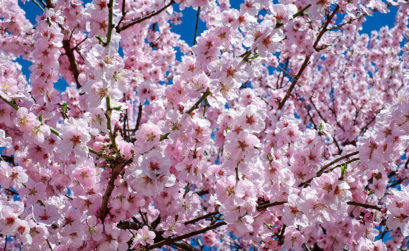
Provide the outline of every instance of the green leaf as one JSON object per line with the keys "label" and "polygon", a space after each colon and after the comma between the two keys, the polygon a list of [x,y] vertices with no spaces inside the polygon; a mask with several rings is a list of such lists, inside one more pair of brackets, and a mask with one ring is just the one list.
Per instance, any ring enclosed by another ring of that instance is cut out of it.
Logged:
{"label": "green leaf", "polygon": [[66,114],[68,106],[69,105],[65,102],[62,108],[62,115],[65,120],[67,118],[67,114]]}
{"label": "green leaf", "polygon": [[102,37],[98,35],[94,36],[99,40],[100,43],[104,44],[106,42],[104,42]]}
{"label": "green leaf", "polygon": [[251,51],[247,51],[244,55],[243,60],[247,62],[250,55],[251,55]]}
{"label": "green leaf", "polygon": [[268,161],[271,162],[273,161],[273,159],[270,153],[268,153],[267,156]]}
{"label": "green leaf", "polygon": [[322,132],[323,127],[322,122],[319,126],[319,132]]}
{"label": "green leaf", "polygon": [[162,141],[168,138],[169,133],[166,133],[160,136],[160,141]]}
{"label": "green leaf", "polygon": [[345,164],[341,166],[341,179],[343,179],[345,177],[347,169],[347,164]]}
{"label": "green leaf", "polygon": [[249,59],[252,60],[256,59],[261,55],[258,54],[256,54]]}

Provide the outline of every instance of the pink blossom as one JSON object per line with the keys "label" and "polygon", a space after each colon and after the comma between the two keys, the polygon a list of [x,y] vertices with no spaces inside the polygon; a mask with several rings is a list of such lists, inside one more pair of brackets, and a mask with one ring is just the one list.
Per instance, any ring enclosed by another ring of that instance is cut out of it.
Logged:
{"label": "pink blossom", "polygon": [[137,242],[141,244],[142,245],[153,244],[155,236],[156,236],[154,232],[150,231],[148,227],[146,226],[143,227],[143,228],[137,231]]}

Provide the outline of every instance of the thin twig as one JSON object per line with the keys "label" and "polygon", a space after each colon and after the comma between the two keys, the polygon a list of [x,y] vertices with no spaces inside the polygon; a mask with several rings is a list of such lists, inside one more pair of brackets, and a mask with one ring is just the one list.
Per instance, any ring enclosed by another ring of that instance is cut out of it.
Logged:
{"label": "thin twig", "polygon": [[104,46],[108,46],[111,40],[112,33],[113,27],[114,29],[113,20],[113,6],[114,2],[113,0],[109,0],[108,7],[108,22],[107,35],[106,40],[104,44]]}
{"label": "thin twig", "polygon": [[174,3],[175,3],[174,0],[171,0],[169,3],[157,11],[140,18],[133,20],[129,23],[121,27],[116,27],[117,32],[119,33],[124,30],[138,23],[140,23],[146,20],[159,14],[164,10],[166,9]]}
{"label": "thin twig", "polygon": [[7,249],[7,241],[8,243],[7,238],[8,238],[6,234],[5,239],[4,251],[8,250]]}
{"label": "thin twig", "polygon": [[123,170],[126,165],[132,162],[132,158],[124,162],[121,161],[123,160],[116,160],[116,162],[114,168],[112,169],[112,173],[106,189],[102,199],[102,202],[100,210],[100,217],[102,221],[103,222],[109,211],[108,206],[109,200],[112,193],[115,187],[115,181],[118,176]]}
{"label": "thin twig", "polygon": [[153,244],[146,247],[142,247],[135,250],[138,251],[151,250],[155,248],[158,248],[165,245],[169,245],[177,242],[200,234],[227,224],[226,222],[222,221],[217,223],[216,223],[196,231],[186,234],[171,238],[167,238],[159,242]]}
{"label": "thin twig", "polygon": [[405,163],[404,166],[405,169],[408,169],[409,163],[409,155],[405,158],[407,158]]}
{"label": "thin twig", "polygon": [[71,49],[73,50],[77,50],[75,49],[79,48],[80,45],[88,39],[88,37],[86,37],[82,40]]}
{"label": "thin twig", "polygon": [[208,89],[207,91],[203,93],[199,100],[187,111],[186,110],[186,114],[187,114],[191,115],[193,111],[199,107],[200,103],[206,99],[211,93]]}
{"label": "thin twig", "polygon": [[143,109],[142,103],[140,103],[138,109],[138,115],[136,124],[134,130],[134,132],[138,130],[140,125],[142,115]]}
{"label": "thin twig", "polygon": [[197,11],[196,18],[195,31],[194,33],[193,46],[196,44],[196,41],[198,29],[199,18],[201,9],[201,7],[199,6]]}
{"label": "thin twig", "polygon": [[270,207],[286,204],[289,201],[276,201],[278,202],[274,202],[262,204],[257,206],[257,210],[260,211],[261,211]]}
{"label": "thin twig", "polygon": [[5,98],[1,96],[0,95],[0,99],[7,103],[9,105],[14,109],[17,110],[19,109],[19,106],[13,101],[9,101]]}
{"label": "thin twig", "polygon": [[[285,95],[278,108],[280,110],[281,110],[289,97],[290,97],[291,93],[296,85],[301,76],[303,72],[306,68],[308,64],[311,57],[311,55],[307,55],[305,58],[303,63],[301,67],[290,86]],[[329,24],[339,9],[339,8],[338,4],[334,9],[330,16],[327,19],[322,28],[315,41],[313,45],[313,48],[317,51],[321,49],[322,48],[318,48],[318,44],[320,40],[326,31]]]}
{"label": "thin twig", "polygon": [[35,0],[32,1],[42,10],[40,11],[44,11],[44,8]]}
{"label": "thin twig", "polygon": [[331,172],[332,171],[339,167],[344,166],[342,165],[347,165],[353,162],[358,161],[361,159],[359,158],[354,158],[341,164],[337,165],[334,167],[330,169],[325,171],[325,173]]}
{"label": "thin twig", "polygon": [[75,50],[70,47],[70,40],[63,40],[63,47],[67,56],[69,60],[70,69],[74,76],[75,81],[76,83],[77,89],[79,89],[81,88],[81,84],[79,82],[79,71],[77,63],[75,58],[74,51]]}
{"label": "thin twig", "polygon": [[[51,251],[53,251],[53,249],[51,245],[51,244],[47,238],[46,241],[48,245],[48,247],[49,247]],[[48,1],[47,0],[47,2],[48,2]]]}
{"label": "thin twig", "polygon": [[125,10],[125,0],[123,0],[122,3],[122,9],[121,14],[122,14],[120,19],[116,27],[114,28],[118,29],[118,28],[124,19],[127,12]]}
{"label": "thin twig", "polygon": [[188,221],[184,222],[185,225],[187,225],[195,223],[203,219],[205,219],[218,214],[220,212],[213,212],[206,214],[193,219]]}
{"label": "thin twig", "polygon": [[353,201],[348,201],[347,204],[350,205],[357,206],[369,209],[374,209],[380,211],[381,211],[381,208],[375,205],[371,205],[357,202]]}
{"label": "thin twig", "polygon": [[49,8],[54,8],[55,6],[52,1],[53,0],[46,0],[46,7]]}
{"label": "thin twig", "polygon": [[308,186],[315,177],[319,177],[325,172],[327,168],[341,160],[348,158],[357,154],[359,154],[359,152],[357,151],[350,153],[343,156],[339,157],[338,158],[323,166],[316,174],[317,175],[304,182],[299,185],[299,187],[304,187]]}
{"label": "thin twig", "polygon": [[187,243],[183,242],[179,243],[175,243],[171,244],[173,245],[181,249],[181,250],[190,251],[197,251],[197,249],[196,249]]}
{"label": "thin twig", "polygon": [[294,79],[286,93],[285,97],[284,98],[280,103],[278,108],[280,111],[283,107],[285,103],[291,94],[291,93],[298,81],[301,76],[301,75],[307,66],[309,62],[309,60],[311,56],[307,55],[309,56],[306,56],[302,65],[296,76],[295,75]]}

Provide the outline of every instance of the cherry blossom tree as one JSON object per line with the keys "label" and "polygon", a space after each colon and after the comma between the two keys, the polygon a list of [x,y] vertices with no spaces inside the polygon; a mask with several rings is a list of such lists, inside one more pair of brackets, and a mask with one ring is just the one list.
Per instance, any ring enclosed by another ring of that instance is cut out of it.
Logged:
{"label": "cherry blossom tree", "polygon": [[[406,247],[409,236],[409,33],[408,25],[409,3],[403,0],[279,0],[245,0],[238,9],[232,8],[228,0],[97,0],[85,4],[80,0],[32,0],[24,3],[42,11],[33,25],[26,17],[17,0],[1,0],[0,9],[0,245],[5,250],[148,250],[158,248],[189,250],[217,249],[282,250],[395,250]],[[392,9],[397,9],[394,25],[366,34],[361,32],[366,19],[376,12],[387,13]],[[197,27],[190,45],[171,30],[176,25]],[[180,23],[184,8],[193,8],[197,14],[196,23]],[[19,57],[32,63],[27,81],[18,62]],[[55,89],[54,84],[63,78],[69,86],[62,92]],[[206,24],[206,30],[198,35],[198,22]]]}

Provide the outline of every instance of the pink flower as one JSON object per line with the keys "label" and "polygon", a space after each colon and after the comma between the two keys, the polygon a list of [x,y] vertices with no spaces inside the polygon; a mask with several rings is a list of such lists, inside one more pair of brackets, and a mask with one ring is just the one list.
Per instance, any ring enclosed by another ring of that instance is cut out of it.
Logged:
{"label": "pink flower", "polygon": [[152,245],[154,243],[154,239],[156,235],[152,230],[151,232],[147,226],[143,226],[141,230],[140,228],[137,232],[137,237],[136,239],[138,243],[144,246],[150,244],[148,245]]}
{"label": "pink flower", "polygon": [[120,139],[117,136],[116,140],[118,147],[121,153],[124,157],[126,159],[131,159],[133,157],[134,153],[133,144]]}
{"label": "pink flower", "polygon": [[58,211],[56,207],[51,205],[44,205],[34,204],[33,208],[34,218],[38,221],[48,225],[50,225],[56,221],[59,217],[60,216]]}
{"label": "pink flower", "polygon": [[255,106],[254,105],[250,105],[248,106],[247,106],[243,113],[238,119],[238,123],[242,128],[246,130],[246,129],[250,132],[259,132],[264,129],[265,124],[264,121],[265,117],[261,111]]}
{"label": "pink flower", "polygon": [[36,182],[32,179],[28,179],[28,182],[26,182],[24,188],[23,187],[20,191],[20,196],[25,196],[27,205],[31,205],[35,204],[39,200],[45,200],[46,198],[46,187],[44,183],[40,182]]}
{"label": "pink flower", "polygon": [[16,231],[17,233],[17,229],[19,226],[19,222],[18,215],[17,215],[9,210],[10,209],[6,207],[1,210],[0,213],[0,232],[4,234],[5,235],[11,235],[15,234]]}
{"label": "pink flower", "polygon": [[296,6],[293,4],[285,4],[287,5],[281,4],[272,4],[274,5],[270,5],[270,12],[271,12],[278,23],[283,23],[288,21],[293,18],[293,15],[298,11]]}
{"label": "pink flower", "polygon": [[86,188],[89,188],[95,185],[96,181],[96,169],[92,162],[86,161],[82,162],[80,166],[75,167],[75,168],[72,173],[73,177],[83,186]]}
{"label": "pink flower", "polygon": [[28,178],[28,177],[24,168],[20,166],[16,166],[12,167],[7,163],[1,160],[0,165],[0,180],[3,187],[9,188],[14,187],[12,188],[18,189],[24,186],[22,185],[27,182]]}
{"label": "pink flower", "polygon": [[169,173],[170,167],[170,161],[166,158],[163,157],[162,153],[156,150],[155,149],[142,157],[141,167],[137,168],[129,169],[129,171],[125,178],[134,190],[140,192],[144,196],[149,196],[160,193],[164,187],[170,187],[174,185],[176,180],[175,176]]}
{"label": "pink flower", "polygon": [[145,152],[151,149],[156,145],[159,143],[160,137],[162,133],[162,132],[159,126],[149,122],[141,125],[138,131],[135,136],[136,141],[135,146],[138,152]]}
{"label": "pink flower", "polygon": [[386,222],[389,229],[395,229],[400,228],[403,235],[406,236],[409,234],[409,186],[404,186],[401,191],[397,190],[393,190],[391,196],[387,200],[388,217]]}
{"label": "pink flower", "polygon": [[76,120],[76,119],[71,118],[63,125],[61,133],[62,140],[60,142],[59,147],[67,156],[70,152],[74,151],[75,155],[82,156],[86,156],[88,153],[88,149],[87,144],[90,139],[90,134],[86,130],[88,126],[87,122],[81,119]]}

